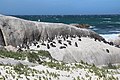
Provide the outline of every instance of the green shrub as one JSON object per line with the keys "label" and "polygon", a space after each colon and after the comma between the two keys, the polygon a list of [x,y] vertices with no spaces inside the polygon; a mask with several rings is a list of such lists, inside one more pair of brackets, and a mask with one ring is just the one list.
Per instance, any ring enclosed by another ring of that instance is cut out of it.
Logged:
{"label": "green shrub", "polygon": [[38,53],[40,56],[47,57],[51,59],[52,59],[52,58],[51,54],[47,51],[40,50],[39,52],[38,50]]}
{"label": "green shrub", "polygon": [[7,51],[2,51],[1,49],[0,53],[0,57],[4,57],[13,58],[19,60],[25,60],[25,54],[23,53],[17,52],[13,52],[9,51],[11,52]]}
{"label": "green shrub", "polygon": [[23,68],[25,68],[25,66],[21,63],[20,63],[15,66],[14,67],[15,72],[16,72],[20,74],[24,74],[24,72]]}
{"label": "green shrub", "polygon": [[37,53],[27,53],[28,60],[31,62],[35,63],[36,62],[40,62],[40,61],[39,57]]}

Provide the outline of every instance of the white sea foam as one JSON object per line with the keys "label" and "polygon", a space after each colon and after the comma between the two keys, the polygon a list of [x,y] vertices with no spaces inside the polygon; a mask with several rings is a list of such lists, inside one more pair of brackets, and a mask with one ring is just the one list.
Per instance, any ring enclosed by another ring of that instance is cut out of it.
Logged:
{"label": "white sea foam", "polygon": [[95,26],[91,26],[88,28],[95,28]]}
{"label": "white sea foam", "polygon": [[42,20],[38,19],[38,23],[39,22]]}
{"label": "white sea foam", "polygon": [[100,34],[101,36],[107,40],[112,39],[118,38],[118,37],[120,34]]}
{"label": "white sea foam", "polygon": [[120,22],[115,22],[116,24],[120,24]]}
{"label": "white sea foam", "polygon": [[105,20],[111,20],[111,18],[102,18]]}
{"label": "white sea foam", "polygon": [[96,28],[91,29],[95,31],[99,29]]}

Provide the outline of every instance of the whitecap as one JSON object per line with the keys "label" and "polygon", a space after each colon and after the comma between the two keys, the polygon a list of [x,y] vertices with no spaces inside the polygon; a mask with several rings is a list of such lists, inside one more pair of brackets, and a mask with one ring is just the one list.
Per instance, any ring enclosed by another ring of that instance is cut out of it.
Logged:
{"label": "whitecap", "polygon": [[102,18],[105,20],[111,20],[111,18]]}
{"label": "whitecap", "polygon": [[95,31],[99,29],[96,28],[91,29]]}
{"label": "whitecap", "polygon": [[100,34],[101,36],[107,40],[111,39],[115,39],[118,38],[118,37],[120,34]]}
{"label": "whitecap", "polygon": [[39,22],[42,20],[38,19],[38,23]]}
{"label": "whitecap", "polygon": [[95,28],[95,26],[91,26],[88,28]]}
{"label": "whitecap", "polygon": [[115,22],[116,24],[120,24],[120,22]]}

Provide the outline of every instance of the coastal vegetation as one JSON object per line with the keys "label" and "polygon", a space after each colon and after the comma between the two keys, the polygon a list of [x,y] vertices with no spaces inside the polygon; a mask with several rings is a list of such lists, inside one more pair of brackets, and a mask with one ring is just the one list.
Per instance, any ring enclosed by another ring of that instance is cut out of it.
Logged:
{"label": "coastal vegetation", "polygon": [[[5,58],[12,58],[16,60],[25,60],[27,56],[29,62],[38,63],[38,66],[46,67],[48,68],[43,69],[40,67],[40,69],[36,69],[35,66],[32,66],[24,65],[21,63],[15,65],[5,64],[0,64],[0,68],[2,68],[2,70],[5,70],[5,75],[1,75],[0,78],[2,80],[10,78],[8,76],[8,75],[12,77],[12,79],[17,80],[17,79],[21,79],[32,80],[30,79],[37,80],[37,79],[44,80],[53,80],[51,79],[59,80],[61,76],[69,78],[73,74],[79,74],[78,76],[74,76],[73,75],[72,80],[91,80],[95,78],[93,77],[97,77],[94,79],[110,80],[118,80],[118,78],[113,76],[115,74],[119,74],[120,72],[114,71],[114,69],[120,69],[119,65],[118,67],[117,65],[116,67],[111,64],[106,65],[108,66],[102,67],[98,67],[93,64],[89,64],[81,60],[81,62],[77,63],[66,63],[59,61],[56,60],[52,58],[48,51],[38,51],[38,53],[32,52],[34,53],[28,52],[14,52],[0,51],[0,57]],[[42,57],[44,61],[43,60],[41,64],[39,64],[41,62],[41,57]],[[64,72],[68,74],[61,74],[62,72],[64,73]],[[84,74],[84,78],[83,75],[81,72],[81,70]],[[0,73],[2,73],[1,70]],[[76,71],[77,69],[77,73]],[[47,58],[49,59],[46,59]],[[54,71],[51,71],[52,70]],[[94,76],[91,76],[92,75]]]}
{"label": "coastal vegetation", "polygon": [[1,49],[0,53],[0,57],[3,58],[12,58],[16,60],[25,60],[27,58],[29,62],[37,63],[38,62],[39,63],[40,62],[40,58],[45,59],[43,58],[47,58],[52,59],[52,58],[49,52],[47,51],[41,51],[43,50],[36,52],[38,53],[32,52],[18,52],[6,51],[2,51]]}

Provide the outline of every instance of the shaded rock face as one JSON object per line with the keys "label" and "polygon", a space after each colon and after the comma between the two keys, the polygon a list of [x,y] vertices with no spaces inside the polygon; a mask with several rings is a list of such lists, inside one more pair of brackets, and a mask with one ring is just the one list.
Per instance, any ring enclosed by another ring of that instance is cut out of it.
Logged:
{"label": "shaded rock face", "polygon": [[5,45],[3,34],[0,28],[0,45]]}
{"label": "shaded rock face", "polygon": [[105,39],[103,38],[93,31],[86,29],[77,28],[73,26],[64,24],[56,23],[49,23],[39,22],[29,21],[13,17],[7,16],[0,16],[0,26],[1,32],[0,30],[0,35],[3,35],[0,39],[1,44],[0,45],[6,45],[4,46],[11,45],[15,47],[22,44],[26,44],[36,40],[37,41],[44,41],[50,39],[48,40],[52,40],[57,36],[63,35],[61,36],[65,37],[70,36],[73,37],[75,35],[76,35],[80,37],[88,37],[86,36],[93,38],[95,38],[101,41],[102,41]]}

